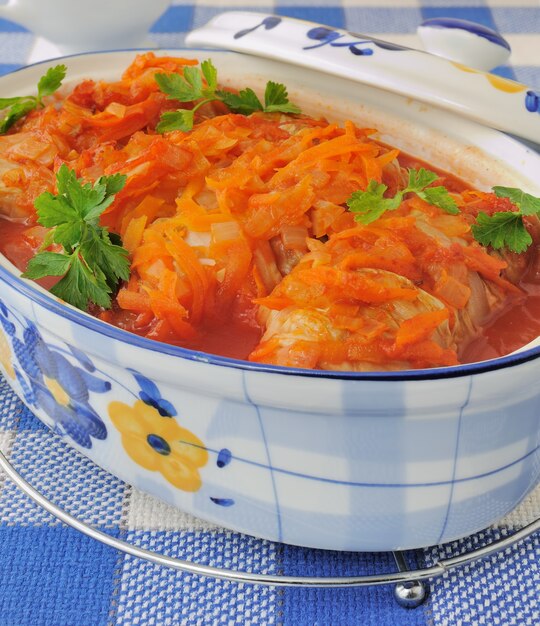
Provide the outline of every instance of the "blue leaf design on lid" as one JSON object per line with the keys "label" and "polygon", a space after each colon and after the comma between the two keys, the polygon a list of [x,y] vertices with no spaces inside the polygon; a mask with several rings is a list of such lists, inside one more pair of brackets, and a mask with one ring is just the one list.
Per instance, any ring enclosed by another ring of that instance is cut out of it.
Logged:
{"label": "blue leaf design on lid", "polygon": [[280,24],[282,20],[280,17],[274,16],[268,16],[262,20],[259,24],[251,28],[241,30],[234,34],[234,39],[238,39],[256,30],[262,26],[266,30],[270,30],[274,28]]}

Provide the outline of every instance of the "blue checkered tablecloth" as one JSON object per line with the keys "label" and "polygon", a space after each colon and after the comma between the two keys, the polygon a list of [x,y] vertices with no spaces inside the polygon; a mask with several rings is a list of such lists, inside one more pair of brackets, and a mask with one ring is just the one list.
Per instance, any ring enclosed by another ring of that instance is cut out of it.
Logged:
{"label": "blue checkered tablecloth", "polygon": [[[391,587],[311,590],[251,586],[204,578],[167,569],[121,554],[67,527],[36,506],[7,479],[0,474],[0,626],[62,626],[236,624],[282,624],[286,626],[323,625],[438,625],[471,624],[533,626],[540,624],[540,538],[538,534],[497,555],[431,581],[431,593],[426,604],[414,610],[404,610],[393,601]],[[193,518],[131,488],[93,465],[41,425],[0,378],[0,448],[15,467],[40,491],[74,515],[116,537],[159,552],[212,565],[273,574],[334,576],[384,572],[394,568],[389,554],[327,553],[271,543],[234,533]],[[372,35],[413,47],[421,47],[414,31],[423,19],[439,16],[459,17],[479,22],[501,31],[513,48],[512,64],[499,68],[496,72],[540,88],[540,0],[462,0],[458,2],[439,0],[280,0],[266,2],[229,0],[176,0],[151,29],[150,38],[160,47],[182,46],[186,32],[225,9],[250,9],[307,19]],[[528,523],[540,515],[540,490],[536,490],[517,510],[493,528],[453,544],[420,551],[416,556],[420,566],[478,547]],[[0,19],[0,74],[54,53],[54,49],[17,24]]]}

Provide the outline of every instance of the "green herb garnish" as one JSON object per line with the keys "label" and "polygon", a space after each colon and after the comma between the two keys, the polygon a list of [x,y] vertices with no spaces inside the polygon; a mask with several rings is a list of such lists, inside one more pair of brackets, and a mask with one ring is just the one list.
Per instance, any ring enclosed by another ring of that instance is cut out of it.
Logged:
{"label": "green herb garnish", "polygon": [[[480,244],[497,249],[506,248],[515,253],[522,253],[531,245],[532,239],[523,221],[523,217],[535,215],[540,218],[540,198],[528,194],[517,188],[496,186],[491,189],[498,198],[507,198],[517,207],[518,211],[501,211],[489,215],[481,211],[471,229],[473,236]],[[428,203],[454,215],[460,213],[458,206],[446,188],[442,186],[429,187],[438,178],[437,174],[422,168],[418,170],[408,169],[409,180],[406,187],[391,198],[384,197],[388,187],[374,180],[370,181],[366,190],[353,193],[347,201],[348,208],[355,214],[355,220],[367,225],[378,219],[387,211],[398,209],[406,193],[414,193]]]}
{"label": "green herb garnish", "polygon": [[43,98],[53,94],[61,85],[62,81],[65,77],[67,69],[65,65],[57,65],[46,72],[40,79],[37,86],[38,96],[25,96],[6,98],[0,98],[0,109],[3,113],[3,117],[0,121],[0,134],[5,134],[13,124],[32,110],[44,106],[43,102]]}
{"label": "green herb garnish", "polygon": [[430,204],[438,207],[450,214],[458,214],[459,210],[455,202],[444,186],[428,187],[437,179],[438,175],[421,167],[420,170],[408,169],[408,185],[402,190],[398,191],[394,197],[388,198],[384,196],[388,188],[385,184],[379,183],[374,180],[370,181],[366,190],[354,192],[347,202],[349,208],[355,215],[355,220],[364,224],[368,224],[380,218],[386,211],[396,210],[401,204],[406,193],[414,193],[422,199]]}
{"label": "green herb garnish", "polygon": [[508,198],[519,210],[500,212],[489,215],[483,212],[479,213],[476,223],[471,227],[473,235],[478,242],[485,246],[491,245],[495,249],[507,248],[516,253],[522,253],[531,245],[532,239],[524,224],[523,217],[535,215],[540,216],[540,199],[515,188],[497,186],[492,188],[496,196],[502,198]]}
{"label": "green herb garnish", "polygon": [[[190,111],[182,109],[164,113],[161,117],[156,129],[160,133],[176,130],[187,132],[193,128],[195,112],[203,105],[213,101],[220,101],[227,105],[232,112],[248,115],[256,111],[298,114],[302,111],[297,106],[289,102],[287,90],[284,85],[270,81],[266,85],[263,105],[253,90],[249,88],[242,90],[238,94],[229,91],[217,89],[217,70],[210,59],[202,61],[200,69],[192,66],[185,67],[183,77],[177,74],[156,74],[155,79],[161,91],[167,95],[168,99],[184,102],[198,102]],[[204,77],[206,85],[202,82]]]}
{"label": "green herb garnish", "polygon": [[[87,310],[90,303],[106,308],[111,307],[111,296],[120,281],[129,279],[128,252],[121,246],[118,237],[99,224],[100,215],[113,202],[115,195],[125,186],[126,175],[103,176],[93,185],[83,182],[63,163],[56,175],[58,194],[54,195],[49,192],[42,193],[35,201],[39,224],[51,229],[42,246],[42,251],[30,259],[24,277],[35,279],[51,276],[63,276],[50,290],[53,294],[80,309]],[[61,246],[62,252],[46,251],[53,243]]]}
{"label": "green herb garnish", "polygon": [[277,112],[295,114],[301,113],[299,107],[289,102],[287,88],[282,84],[268,81],[265,89],[263,105],[252,89],[248,88],[242,90],[237,94],[226,91],[220,91],[216,92],[220,100],[224,102],[233,112],[239,113],[247,115],[257,111],[262,111],[266,113]]}
{"label": "green herb garnish", "polygon": [[531,236],[525,227],[521,215],[517,212],[497,212],[490,216],[483,212],[478,215],[476,223],[471,226],[472,234],[478,242],[485,246],[491,245],[495,249],[500,249],[505,247],[514,252],[520,253],[525,251],[532,242]]}

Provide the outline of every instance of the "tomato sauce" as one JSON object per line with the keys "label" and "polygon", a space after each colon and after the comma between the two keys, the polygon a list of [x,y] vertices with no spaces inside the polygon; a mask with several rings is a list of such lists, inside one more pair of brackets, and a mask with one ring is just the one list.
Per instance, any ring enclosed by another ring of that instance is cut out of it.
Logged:
{"label": "tomato sauce", "polygon": [[253,351],[259,342],[262,334],[260,327],[255,327],[251,325],[234,320],[229,322],[224,326],[220,326],[200,331],[198,336],[195,340],[182,342],[183,347],[208,353],[220,355],[226,357],[245,360],[249,354]]}
{"label": "tomato sauce", "polygon": [[25,268],[28,261],[34,254],[34,250],[28,241],[24,237],[24,231],[28,229],[28,225],[23,223],[9,221],[4,219],[0,219],[0,252],[5,256],[17,267],[21,270]]}
{"label": "tomato sauce", "polygon": [[[0,218],[0,253],[10,260],[19,270],[24,271],[30,258],[36,254],[39,244],[31,237],[26,236],[26,232],[30,227],[26,224],[18,222],[14,222]],[[53,277],[47,277],[34,281],[46,289],[50,289],[59,278]]]}
{"label": "tomato sauce", "polygon": [[532,264],[528,269],[519,285],[526,295],[524,299],[508,306],[480,331],[479,335],[467,346],[462,356],[463,362],[472,362],[484,360],[508,354],[522,347],[540,335],[540,260],[538,252]]}

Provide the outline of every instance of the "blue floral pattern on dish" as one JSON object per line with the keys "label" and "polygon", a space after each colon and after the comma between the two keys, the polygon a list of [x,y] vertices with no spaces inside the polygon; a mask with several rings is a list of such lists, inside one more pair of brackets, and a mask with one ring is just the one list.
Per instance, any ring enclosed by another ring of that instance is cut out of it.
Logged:
{"label": "blue floral pattern on dish", "polygon": [[210,500],[214,503],[220,506],[227,507],[233,506],[236,502],[232,499],[228,498],[222,498],[210,497]]}
{"label": "blue floral pattern on dish", "polygon": [[223,468],[231,462],[232,458],[231,451],[227,448],[222,448],[218,453],[217,459],[216,463],[219,468]]}
{"label": "blue floral pattern on dish", "polygon": [[535,113],[540,113],[540,93],[532,90],[527,90],[525,98],[525,106],[527,111]]}
{"label": "blue floral pattern on dish", "polygon": [[89,360],[86,356],[82,363],[77,357],[79,351],[71,352],[83,368],[73,364],[63,355],[58,347],[47,344],[33,323],[25,318],[21,338],[17,335],[17,329],[6,306],[0,302],[0,325],[11,343],[13,355],[13,370],[26,402],[30,407],[42,410],[52,421],[51,428],[59,434],[69,436],[79,445],[84,448],[92,448],[92,439],[103,440],[108,436],[105,424],[90,405],[90,392],[105,393],[111,389],[111,383],[88,372]]}
{"label": "blue floral pattern on dish", "polygon": [[140,387],[140,391],[138,397],[146,404],[156,409],[162,417],[172,417],[177,415],[177,412],[174,406],[168,401],[163,398],[157,386],[150,380],[135,370],[128,370],[132,373]]}
{"label": "blue floral pattern on dish", "polygon": [[[108,408],[109,416],[114,426],[120,432],[123,447],[128,456],[138,465],[148,471],[160,473],[165,480],[178,489],[188,492],[196,492],[202,487],[200,469],[208,463],[208,452],[203,442],[193,433],[168,414],[160,413],[154,403],[138,399],[132,405],[116,400],[109,403]],[[148,388],[159,393],[153,384],[143,376],[132,371],[138,382]],[[159,400],[165,402],[160,395]]]}
{"label": "blue floral pattern on dish", "polygon": [[[225,468],[226,466],[230,464],[233,457],[231,451],[227,448],[223,448],[218,451],[216,462],[217,467],[221,469]],[[224,507],[230,507],[235,504],[235,500],[232,498],[215,497],[211,496],[208,498],[215,504]]]}

